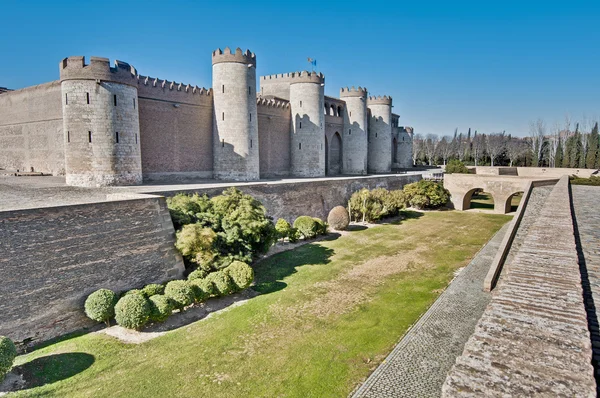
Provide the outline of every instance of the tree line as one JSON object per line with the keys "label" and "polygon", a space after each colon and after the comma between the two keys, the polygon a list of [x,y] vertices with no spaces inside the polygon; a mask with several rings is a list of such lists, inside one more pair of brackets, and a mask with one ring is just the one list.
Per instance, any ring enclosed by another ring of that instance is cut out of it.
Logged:
{"label": "tree line", "polygon": [[455,128],[454,135],[440,137],[434,134],[422,135],[416,134],[413,139],[413,164],[418,165],[427,165],[446,164],[450,160],[458,160],[467,165],[555,167],[574,168],[600,168],[600,142],[598,121],[585,119],[581,122],[572,123],[568,116],[563,125],[555,124],[550,130],[542,119],[531,122],[528,136],[524,137],[513,136],[505,132],[495,133],[480,133],[476,130],[472,133],[471,129],[464,133]]}

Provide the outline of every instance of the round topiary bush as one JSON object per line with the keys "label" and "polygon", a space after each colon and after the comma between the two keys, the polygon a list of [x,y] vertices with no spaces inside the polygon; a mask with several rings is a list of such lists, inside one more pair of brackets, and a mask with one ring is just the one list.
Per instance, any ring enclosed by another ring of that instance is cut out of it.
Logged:
{"label": "round topiary bush", "polygon": [[164,293],[164,286],[159,284],[149,284],[144,287],[141,291],[141,292],[145,297],[149,298],[155,295],[160,295]]}
{"label": "round topiary bush", "polygon": [[252,282],[254,278],[254,272],[252,268],[247,264],[239,261],[235,261],[224,270],[224,271],[230,278],[237,289],[235,290],[243,290],[249,287]]}
{"label": "round topiary bush", "polygon": [[197,279],[201,279],[205,278],[208,274],[208,272],[206,270],[198,268],[190,273],[188,276],[188,281],[191,281]]}
{"label": "round topiary bush", "polygon": [[112,291],[108,289],[99,289],[88,296],[84,305],[85,312],[88,318],[98,322],[103,322],[109,325],[109,321],[115,314],[115,306],[118,300],[117,295]]}
{"label": "round topiary bush", "polygon": [[349,215],[347,209],[342,206],[337,206],[330,210],[327,220],[328,224],[335,230],[339,231],[344,230],[348,227],[349,223]]}
{"label": "round topiary bush", "polygon": [[277,234],[277,238],[280,239],[284,239],[289,237],[292,230],[292,228],[290,224],[285,219],[281,218],[279,218],[276,223],[275,225],[275,229]]}
{"label": "round topiary bush", "polygon": [[138,294],[144,296],[143,291],[140,289],[132,289],[123,293],[122,292],[122,297],[128,295],[134,294]]}
{"label": "round topiary bush", "polygon": [[229,294],[233,292],[235,288],[231,279],[225,272],[221,271],[217,271],[209,274],[205,279],[214,284],[216,291],[217,296],[224,296]]}
{"label": "round topiary bush", "polygon": [[205,278],[203,279],[195,279],[190,282],[194,290],[196,302],[201,302],[209,298],[218,294],[218,292],[213,282]]}
{"label": "round topiary bush", "polygon": [[195,294],[193,289],[189,282],[182,280],[176,280],[168,283],[165,288],[165,295],[173,301],[175,308],[182,309],[187,306],[191,305],[195,299]]}
{"label": "round topiary bush", "polygon": [[312,217],[308,216],[299,216],[294,222],[293,227],[306,239],[308,239],[316,237],[318,229],[318,227],[315,221]]}
{"label": "round topiary bush", "polygon": [[174,307],[170,299],[164,295],[158,294],[150,296],[149,300],[150,306],[150,320],[157,322],[162,322],[166,320],[171,314]]}
{"label": "round topiary bush", "polygon": [[0,384],[3,380],[7,373],[11,370],[14,360],[17,355],[17,351],[15,346],[11,339],[0,335]]}
{"label": "round topiary bush", "polygon": [[117,303],[115,307],[115,319],[120,326],[130,329],[139,329],[147,323],[149,319],[151,311],[151,307],[148,300],[142,294],[129,294],[122,297]]}

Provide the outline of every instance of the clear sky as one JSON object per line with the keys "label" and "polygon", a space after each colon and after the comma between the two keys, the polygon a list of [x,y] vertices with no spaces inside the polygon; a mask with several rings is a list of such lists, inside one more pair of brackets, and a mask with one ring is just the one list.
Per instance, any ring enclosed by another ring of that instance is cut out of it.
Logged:
{"label": "clear sky", "polygon": [[326,75],[326,95],[337,96],[341,86],[366,86],[372,95],[391,95],[394,100],[394,112],[401,115],[401,124],[414,127],[417,133],[453,134],[455,127],[464,132],[470,127],[481,132],[498,132],[504,130],[515,135],[526,135],[530,120],[542,118],[550,125],[570,114],[572,119],[598,118],[600,114],[600,2],[554,1],[491,2],[429,1],[392,2],[374,1],[206,1],[24,1],[0,0],[0,86],[16,89],[58,79],[58,61],[70,55],[101,56],[125,61],[135,66],[141,74],[206,87],[211,87],[211,50],[224,46],[248,48],[257,54],[257,75],[280,73],[308,69],[307,56],[317,59],[317,69]]}

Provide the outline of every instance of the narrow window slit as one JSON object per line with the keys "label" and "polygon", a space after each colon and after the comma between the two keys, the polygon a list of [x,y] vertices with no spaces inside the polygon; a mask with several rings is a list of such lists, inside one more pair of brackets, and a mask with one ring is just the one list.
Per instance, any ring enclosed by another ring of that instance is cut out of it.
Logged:
{"label": "narrow window slit", "polygon": [[116,93],[113,97],[114,101],[114,106],[117,106],[117,97]]}
{"label": "narrow window slit", "polygon": [[88,91],[86,94],[86,100],[87,104],[90,104],[90,96]]}
{"label": "narrow window slit", "polygon": [[90,131],[88,131],[88,142],[91,143],[92,141],[92,132]]}

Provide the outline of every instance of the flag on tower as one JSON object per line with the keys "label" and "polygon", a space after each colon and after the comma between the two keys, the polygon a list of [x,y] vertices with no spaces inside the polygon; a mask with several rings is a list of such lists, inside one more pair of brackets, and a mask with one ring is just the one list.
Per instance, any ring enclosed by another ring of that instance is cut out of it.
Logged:
{"label": "flag on tower", "polygon": [[317,60],[315,59],[313,59],[309,57],[307,59],[309,63],[310,63],[313,68],[314,69],[317,65]]}

